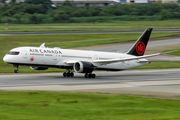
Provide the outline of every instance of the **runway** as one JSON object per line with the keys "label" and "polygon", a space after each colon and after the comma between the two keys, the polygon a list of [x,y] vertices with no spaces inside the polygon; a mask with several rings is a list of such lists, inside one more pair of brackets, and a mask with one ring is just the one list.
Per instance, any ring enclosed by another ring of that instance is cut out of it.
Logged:
{"label": "runway", "polygon": [[161,96],[165,97],[167,96],[176,97],[180,95],[180,69],[160,69],[156,70],[130,70],[118,72],[96,72],[97,77],[94,79],[90,79],[84,78],[84,74],[80,74],[76,73],[74,78],[66,78],[62,77],[62,74],[58,73],[52,73],[30,74],[17,74],[1,75],[0,78],[0,90],[17,91],[22,90],[29,91],[33,90],[50,91],[73,92],[99,93],[108,94],[129,94],[142,95]]}
{"label": "runway", "polygon": [[[151,38],[149,41],[147,46],[147,50],[149,48],[158,47],[167,46],[180,44],[180,38],[175,38],[173,39],[161,40],[155,41],[151,41]],[[101,51],[116,52],[125,52],[129,50],[134,43],[134,42],[133,40],[132,44],[128,44],[118,45],[117,44],[114,46],[97,48],[93,49],[95,51]]]}

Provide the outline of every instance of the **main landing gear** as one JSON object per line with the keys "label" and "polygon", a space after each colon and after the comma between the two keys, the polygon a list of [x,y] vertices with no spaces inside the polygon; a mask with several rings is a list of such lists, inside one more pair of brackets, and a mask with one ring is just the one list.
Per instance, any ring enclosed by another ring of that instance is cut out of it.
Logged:
{"label": "main landing gear", "polygon": [[18,65],[13,65],[13,67],[15,67],[14,73],[19,73],[18,67],[20,66]]}
{"label": "main landing gear", "polygon": [[[69,70],[66,70],[68,71],[63,73],[63,77],[74,77],[74,73]],[[85,73],[84,77],[87,78],[95,78],[97,76],[93,73],[94,74],[90,73]]]}
{"label": "main landing gear", "polygon": [[69,72],[64,72],[63,75],[65,77],[74,77],[74,73],[69,71],[70,70],[66,70]]}
{"label": "main landing gear", "polygon": [[85,78],[95,78],[97,76],[94,74],[90,73],[86,73],[85,76]]}

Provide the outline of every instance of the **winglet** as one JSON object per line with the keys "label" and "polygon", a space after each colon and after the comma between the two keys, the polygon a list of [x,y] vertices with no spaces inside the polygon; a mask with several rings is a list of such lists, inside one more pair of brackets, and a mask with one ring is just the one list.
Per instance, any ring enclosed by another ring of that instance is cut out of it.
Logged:
{"label": "winglet", "polygon": [[154,28],[149,28],[144,31],[144,32],[135,43],[127,53],[128,54],[134,55],[137,56],[143,56],[146,49],[147,44],[149,40],[149,38],[153,29]]}

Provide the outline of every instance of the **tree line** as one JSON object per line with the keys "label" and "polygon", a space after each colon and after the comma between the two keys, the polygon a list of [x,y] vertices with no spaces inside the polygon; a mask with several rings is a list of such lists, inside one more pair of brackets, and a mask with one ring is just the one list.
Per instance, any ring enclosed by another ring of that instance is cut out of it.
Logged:
{"label": "tree line", "polygon": [[74,22],[104,22],[116,20],[159,20],[176,19],[180,19],[180,6],[177,4],[164,4],[158,3],[142,5],[140,4],[121,4],[109,5],[101,7],[95,6],[90,6],[78,7],[74,4],[68,1],[64,2],[65,3],[61,6],[53,7],[51,6],[52,4],[50,0],[25,0],[25,2],[23,3],[15,3],[15,1],[0,7],[0,22],[3,23],[36,23],[34,24],[41,23],[53,23]]}

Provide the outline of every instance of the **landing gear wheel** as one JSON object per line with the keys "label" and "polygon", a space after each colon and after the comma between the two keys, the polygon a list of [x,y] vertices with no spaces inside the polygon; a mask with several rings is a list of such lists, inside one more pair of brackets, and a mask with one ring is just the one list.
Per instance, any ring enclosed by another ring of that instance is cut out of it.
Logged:
{"label": "landing gear wheel", "polygon": [[85,78],[95,78],[97,76],[95,74],[87,73],[85,74]]}
{"label": "landing gear wheel", "polygon": [[88,78],[88,73],[86,73],[85,76],[85,78]]}
{"label": "landing gear wheel", "polygon": [[92,78],[92,74],[90,74],[89,73],[88,78]]}
{"label": "landing gear wheel", "polygon": [[72,71],[70,74],[70,77],[74,77],[74,73]]}
{"label": "landing gear wheel", "polygon": [[67,72],[67,77],[70,77],[70,72]]}
{"label": "landing gear wheel", "polygon": [[67,73],[65,71],[63,74],[64,77],[67,77]]}
{"label": "landing gear wheel", "polygon": [[15,67],[14,73],[19,73],[18,67],[20,66],[16,64],[13,64],[13,67]]}
{"label": "landing gear wheel", "polygon": [[19,73],[19,70],[15,69],[14,72],[15,73]]}
{"label": "landing gear wheel", "polygon": [[63,77],[74,77],[74,73],[69,71],[70,72],[65,72],[63,73]]}
{"label": "landing gear wheel", "polygon": [[95,78],[97,76],[94,74],[92,74],[92,78]]}

